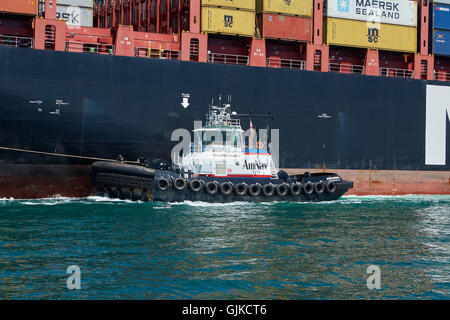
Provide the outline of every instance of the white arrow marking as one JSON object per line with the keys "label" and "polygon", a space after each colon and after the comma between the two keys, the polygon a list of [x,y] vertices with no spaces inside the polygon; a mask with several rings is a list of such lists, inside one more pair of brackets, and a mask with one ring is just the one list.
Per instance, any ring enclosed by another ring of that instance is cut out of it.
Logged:
{"label": "white arrow marking", "polygon": [[185,108],[186,108],[190,105],[188,101],[188,98],[183,98],[183,102],[180,104]]}

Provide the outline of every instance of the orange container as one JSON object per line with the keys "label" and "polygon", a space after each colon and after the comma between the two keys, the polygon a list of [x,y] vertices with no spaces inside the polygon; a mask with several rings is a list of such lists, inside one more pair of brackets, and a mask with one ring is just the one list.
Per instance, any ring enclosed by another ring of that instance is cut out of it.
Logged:
{"label": "orange container", "polygon": [[[38,5],[38,0],[0,0],[0,12],[28,15],[35,16],[37,15]],[[54,0],[56,6],[56,0],[55,1]]]}
{"label": "orange container", "polygon": [[301,41],[306,41],[310,42],[312,39],[313,26],[312,28],[312,18],[293,16],[287,16],[278,14],[262,13],[259,18],[259,26],[262,27],[262,35],[264,38],[281,39]]}

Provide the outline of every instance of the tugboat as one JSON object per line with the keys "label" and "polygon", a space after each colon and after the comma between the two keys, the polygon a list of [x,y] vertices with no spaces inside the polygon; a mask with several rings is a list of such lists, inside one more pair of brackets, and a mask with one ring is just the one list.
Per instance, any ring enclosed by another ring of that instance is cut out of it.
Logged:
{"label": "tugboat", "polygon": [[[290,175],[276,167],[270,148],[266,148],[262,142],[255,142],[256,134],[251,121],[252,114],[240,115],[231,111],[231,104],[219,102],[219,106],[210,105],[204,126],[193,130],[194,141],[186,153],[174,155],[171,163],[161,160],[148,161],[143,158],[132,164],[122,161],[101,161],[92,163],[92,183],[97,195],[136,201],[157,201],[168,202],[199,201],[221,203],[240,201],[255,202],[288,201],[296,202],[313,201],[328,201],[337,200],[353,186],[353,182],[344,180],[336,173],[309,173]],[[240,116],[250,117],[250,126],[247,146],[245,140],[245,135],[240,123]],[[265,117],[273,117],[270,113]]]}

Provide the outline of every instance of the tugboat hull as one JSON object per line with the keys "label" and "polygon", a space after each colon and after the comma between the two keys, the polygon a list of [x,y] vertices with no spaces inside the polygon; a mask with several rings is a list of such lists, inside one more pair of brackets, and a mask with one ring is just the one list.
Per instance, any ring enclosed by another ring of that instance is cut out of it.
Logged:
{"label": "tugboat hull", "polygon": [[214,203],[242,202],[272,202],[276,201],[307,202],[332,201],[338,199],[353,187],[353,182],[341,179],[337,174],[327,173],[294,175],[281,179],[229,178],[230,177],[187,176],[187,174],[168,170],[157,170],[138,165],[134,165],[112,162],[97,162],[92,165],[92,184],[97,195],[113,198],[126,199],[134,201],[152,201],[171,202],[198,201]]}

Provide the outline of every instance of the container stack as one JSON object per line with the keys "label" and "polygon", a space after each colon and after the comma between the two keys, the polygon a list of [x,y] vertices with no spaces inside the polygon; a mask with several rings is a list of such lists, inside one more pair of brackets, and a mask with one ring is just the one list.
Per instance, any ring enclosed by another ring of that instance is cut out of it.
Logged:
{"label": "container stack", "polygon": [[392,0],[388,1],[362,0],[328,0],[326,7],[326,18],[324,22],[324,31],[325,43],[329,45],[336,45],[354,47],[373,48],[390,51],[409,52],[416,52],[417,46],[417,5],[416,1],[408,0]]}
{"label": "container stack", "polygon": [[57,0],[57,5],[56,10],[57,18],[65,20],[68,26],[74,26],[93,27],[93,0]]}
{"label": "container stack", "polygon": [[278,39],[310,42],[312,38],[313,22],[312,24],[313,6],[313,0],[256,0],[256,10],[258,14],[258,27],[260,28],[262,37],[272,39]]}
{"label": "container stack", "polygon": [[37,14],[37,1],[25,0],[0,0],[0,12],[4,13],[19,14],[23,15],[36,16]]}
{"label": "container stack", "polygon": [[201,19],[201,26],[202,32],[223,34],[244,36],[251,37],[255,36],[255,0],[202,0]]}
{"label": "container stack", "polygon": [[433,2],[433,15],[432,17],[433,21],[432,25],[433,35],[433,52],[435,55],[450,56],[450,0],[439,0]]}

